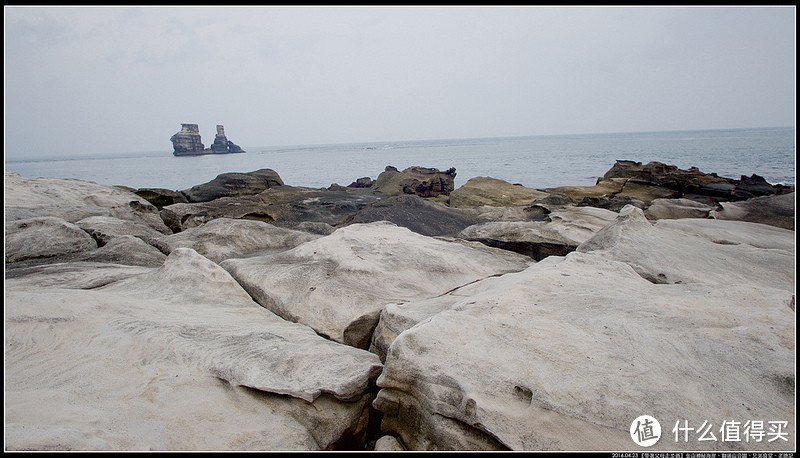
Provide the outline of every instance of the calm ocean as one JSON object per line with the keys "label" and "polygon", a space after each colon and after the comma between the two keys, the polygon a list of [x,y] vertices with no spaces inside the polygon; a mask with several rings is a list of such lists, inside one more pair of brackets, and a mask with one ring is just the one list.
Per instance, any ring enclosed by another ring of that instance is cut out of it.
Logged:
{"label": "calm ocean", "polygon": [[333,183],[347,185],[362,177],[376,178],[388,164],[401,169],[415,165],[441,169],[456,168],[456,189],[472,177],[487,176],[534,188],[542,188],[566,185],[585,186],[594,184],[618,159],[643,162],[658,161],[685,169],[694,166],[705,172],[733,178],[756,173],[771,183],[795,185],[795,127],[547,136],[500,138],[435,140],[275,147],[243,147],[248,153],[240,154],[175,157],[170,150],[143,153],[111,154],[54,159],[6,160],[4,169],[29,177],[77,178],[107,185],[123,185],[135,188],[153,187],[180,190],[209,181],[224,172],[247,172],[265,168],[275,169],[288,186],[327,187]]}

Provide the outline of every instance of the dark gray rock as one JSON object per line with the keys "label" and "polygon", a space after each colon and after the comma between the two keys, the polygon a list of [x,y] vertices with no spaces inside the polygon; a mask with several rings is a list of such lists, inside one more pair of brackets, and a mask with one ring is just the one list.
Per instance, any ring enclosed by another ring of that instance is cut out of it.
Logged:
{"label": "dark gray rock", "polygon": [[613,211],[618,213],[625,205],[633,205],[643,210],[646,206],[643,201],[631,196],[602,196],[598,197],[592,196],[585,196],[576,206],[587,206],[601,208]]}
{"label": "dark gray rock", "polygon": [[155,206],[160,210],[165,206],[171,205],[177,203],[184,203],[189,202],[181,192],[160,188],[138,188],[131,191],[143,198]]}
{"label": "dark gray rock", "polygon": [[389,221],[399,226],[407,228],[416,233],[429,236],[455,236],[466,227],[486,221],[471,210],[452,208],[432,202],[415,195],[392,196],[366,206],[358,212],[350,222],[355,223],[368,223],[380,221]]}
{"label": "dark gray rock", "polygon": [[233,172],[220,174],[213,181],[194,186],[190,189],[181,191],[189,202],[206,202],[224,197],[244,196],[257,194],[267,189],[284,184],[277,172],[271,169],[261,169],[252,172],[244,173]]}
{"label": "dark gray rock", "polygon": [[269,188],[259,194],[234,197],[222,197],[211,201],[170,205],[162,209],[161,215],[166,225],[176,232],[201,225],[216,218],[241,218],[262,221],[281,227],[292,228],[303,222],[316,222],[336,226],[347,224],[360,209],[387,196],[368,189],[359,189],[343,188],[335,191],[283,185]]}

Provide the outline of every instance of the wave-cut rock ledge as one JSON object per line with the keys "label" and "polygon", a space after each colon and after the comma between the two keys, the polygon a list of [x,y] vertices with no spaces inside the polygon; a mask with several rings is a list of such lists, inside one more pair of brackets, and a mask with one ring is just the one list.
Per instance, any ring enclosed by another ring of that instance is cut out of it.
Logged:
{"label": "wave-cut rock ledge", "polygon": [[[459,189],[451,188],[455,170],[388,167],[377,181],[362,177],[349,185],[318,189],[286,185],[274,170],[225,174],[187,190],[131,189],[76,180],[5,175],[5,450],[214,451],[251,450],[457,450],[602,451],[639,450],[629,434],[632,421],[647,414],[661,422],[662,436],[650,451],[790,451],[795,449],[795,188],[770,184],[756,175],[736,180],[660,164],[620,161],[594,186],[532,189],[486,177],[474,177]],[[725,422],[764,424],[763,440],[675,440],[673,425],[697,427],[710,421],[716,434]]]}

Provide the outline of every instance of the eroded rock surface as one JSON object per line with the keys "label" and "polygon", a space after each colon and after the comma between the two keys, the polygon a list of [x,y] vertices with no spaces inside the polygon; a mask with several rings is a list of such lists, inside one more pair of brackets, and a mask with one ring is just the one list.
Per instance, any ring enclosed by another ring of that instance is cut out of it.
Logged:
{"label": "eroded rock surface", "polygon": [[222,261],[221,265],[262,305],[285,319],[305,324],[335,341],[361,348],[367,347],[383,306],[388,303],[435,296],[488,276],[522,270],[530,261],[521,255],[487,248],[479,249],[424,236],[387,222],[366,224],[355,224],[341,228],[330,235],[303,244],[293,249],[278,254]]}
{"label": "eroded rock surface", "polygon": [[[399,437],[410,450],[616,450],[633,448],[629,430],[632,421],[645,411],[661,421],[663,437],[653,450],[695,449],[726,450],[732,444],[716,442],[673,442],[668,431],[679,419],[700,425],[706,420],[772,418],[787,422],[788,431],[794,431],[794,318],[792,291],[786,289],[706,283],[680,284],[655,284],[642,278],[629,265],[590,253],[573,252],[564,258],[551,257],[522,271],[480,281],[444,296],[394,307],[407,322],[394,321],[402,330],[389,347],[374,406],[384,413],[382,431]],[[789,442],[738,445],[736,449],[792,449],[795,440],[790,433]]]}
{"label": "eroded rock surface", "polygon": [[389,195],[395,195],[414,194],[424,198],[435,197],[442,195],[448,195],[454,190],[455,167],[445,171],[439,171],[438,169],[415,166],[399,171],[391,166],[387,166],[384,172],[379,175],[372,186],[373,190]]}
{"label": "eroded rock surface", "polygon": [[259,221],[242,219],[218,218],[197,227],[190,228],[182,232],[163,237],[158,240],[157,245],[163,247],[164,251],[168,253],[178,248],[191,248],[214,262],[220,262],[225,259],[250,255],[254,255],[259,253],[286,250],[319,237],[318,235],[307,232],[276,227],[270,224]]}
{"label": "eroded rock surface", "polygon": [[159,216],[158,209],[146,200],[127,190],[76,179],[44,178],[27,178],[9,171],[5,176],[5,221],[10,221],[42,216],[47,217],[58,217],[72,223],[91,216],[110,216],[124,220],[142,223],[164,234],[172,233]]}
{"label": "eroded rock surface", "polygon": [[[330,448],[365,433],[371,385],[382,367],[376,355],[324,339],[305,326],[283,320],[254,302],[223,269],[188,248],[175,249],[161,268],[122,272],[112,269],[113,279],[94,278],[89,284],[66,264],[38,270],[6,282],[6,337],[5,352],[6,450],[313,450]],[[75,270],[87,264],[77,263]]]}

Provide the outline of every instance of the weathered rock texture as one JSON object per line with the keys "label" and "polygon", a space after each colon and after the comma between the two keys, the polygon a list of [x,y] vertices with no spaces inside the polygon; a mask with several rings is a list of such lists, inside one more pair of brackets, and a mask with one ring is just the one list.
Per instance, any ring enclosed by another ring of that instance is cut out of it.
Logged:
{"label": "weathered rock texture", "polygon": [[[764,286],[778,288],[788,288],[794,284],[794,250],[769,250],[753,246],[722,235],[716,238],[689,236],[683,231],[676,231],[662,228],[671,220],[659,220],[654,224],[647,220],[641,210],[629,205],[622,210],[614,223],[607,226],[577,248],[578,251],[602,254],[604,258],[626,262],[644,278],[657,283],[687,283],[706,282],[716,284]],[[778,238],[784,246],[793,246],[793,231],[758,225],[764,237]],[[681,220],[685,226],[690,221],[697,221],[703,225],[709,225],[708,221],[702,220]],[[732,226],[724,226],[729,232]]]}
{"label": "weathered rock texture", "polygon": [[498,206],[510,206],[529,205],[538,199],[547,197],[548,193],[489,177],[475,177],[469,179],[465,184],[450,193],[449,206],[459,208],[471,208],[485,205]]}
{"label": "weathered rock texture", "polygon": [[10,221],[42,216],[49,217],[58,217],[72,223],[91,216],[110,216],[120,219],[144,224],[164,234],[171,233],[159,215],[158,209],[147,201],[130,191],[75,179],[41,178],[25,178],[14,172],[5,173],[5,221]]}
{"label": "weathered rock texture", "polygon": [[348,221],[350,224],[383,221],[388,221],[423,235],[432,236],[454,236],[467,227],[485,220],[478,213],[458,208],[452,208],[431,201],[415,195],[402,195],[389,197],[367,205],[357,212],[352,219]]}
{"label": "weathered rock texture", "polygon": [[[719,176],[715,173],[703,173],[694,167],[684,170],[674,166],[656,162],[645,164],[632,161],[618,160],[611,169],[600,178],[595,186],[585,187],[561,187],[545,189],[545,191],[564,193],[578,201],[588,198],[600,198],[599,202],[604,202],[622,199],[633,199],[644,204],[635,206],[642,208],[657,199],[671,199],[684,198],[712,204],[717,202],[745,200],[754,197],[788,193],[793,191],[793,187],[778,185],[771,185],[758,175],[742,176],[739,180]],[[594,205],[591,201],[587,201],[587,205]],[[622,206],[611,209],[618,210]],[[635,204],[633,200],[627,203]]]}
{"label": "weathered rock texture", "polygon": [[205,148],[201,140],[199,129],[197,124],[185,124],[181,124],[181,130],[172,136],[170,140],[173,144],[173,154],[177,156],[181,155],[202,153]]}
{"label": "weathered rock texture", "polygon": [[216,125],[216,134],[215,139],[211,146],[212,152],[217,153],[236,153],[245,152],[237,145],[236,145],[226,137],[223,125]]}
{"label": "weathered rock texture", "polygon": [[277,252],[293,248],[307,241],[314,240],[321,236],[312,233],[276,227],[270,224],[259,221],[224,218],[218,218],[198,227],[190,228],[182,232],[160,238],[154,245],[161,247],[164,252],[169,253],[179,248],[191,248],[214,262],[220,262],[228,258],[250,256],[261,254]]}
{"label": "weathered rock texture", "polygon": [[33,259],[55,257],[94,250],[98,247],[97,243],[90,235],[74,224],[57,217],[37,217],[25,219],[10,221],[5,224],[5,262],[15,262]]}
{"label": "weathered rock texture", "polygon": [[387,222],[356,224],[341,228],[328,236],[305,243],[291,250],[276,254],[243,259],[231,259],[220,263],[259,303],[285,319],[305,324],[335,341],[361,348],[367,348],[382,307],[388,303],[435,296],[485,277],[524,269],[529,261],[523,256],[483,247],[469,247],[420,235]]}
{"label": "weathered rock texture", "polygon": [[795,230],[795,211],[796,207],[795,192],[772,196],[756,197],[745,201],[733,202],[724,202],[720,204],[722,210],[714,210],[710,212],[710,217],[721,220],[735,220],[762,223],[791,230]]}
{"label": "weathered rock texture", "polygon": [[716,206],[688,199],[681,198],[677,199],[655,199],[645,210],[645,215],[649,220],[668,219],[691,218],[707,218],[710,212],[716,209]]}
{"label": "weathered rock texture", "polygon": [[[695,426],[711,420],[718,429],[722,421],[770,418],[788,422],[787,431],[794,430],[794,327],[793,294],[789,289],[704,283],[658,285],[645,280],[628,265],[590,253],[573,252],[565,258],[552,257],[523,271],[480,281],[442,297],[404,304],[402,308],[420,310],[417,323],[399,334],[388,349],[384,370],[377,382],[381,390],[373,405],[384,413],[382,431],[401,438],[408,450],[627,450],[635,448],[629,434],[630,423],[644,411],[662,421],[662,439],[651,450],[726,450],[733,444],[718,442],[674,442],[669,431],[679,419]],[[795,437],[790,433],[789,442],[733,445],[745,449],[793,449]]]}
{"label": "weathered rock texture", "polygon": [[[420,188],[392,197],[367,187],[301,188],[270,183],[268,176],[217,182],[196,191],[212,201],[170,204],[153,196],[160,209],[128,189],[74,180],[30,179],[6,173],[5,372],[6,450],[311,450],[373,447],[377,450],[636,450],[628,431],[634,418],[648,413],[662,422],[662,438],[651,450],[789,451],[795,448],[795,243],[793,192],[773,186],[774,194],[736,202],[717,202],[668,187],[669,177],[688,174],[654,166],[662,178],[611,177],[592,188],[549,194],[502,182],[478,207],[448,208],[416,195]],[[723,421],[786,421],[787,441],[735,442],[675,441],[669,431],[681,420],[696,428],[709,420],[717,433]],[[556,240],[576,251],[539,260],[452,236],[457,231],[508,243]],[[757,178],[697,184],[741,195],[769,191]],[[609,195],[596,194],[602,187],[617,189]],[[508,201],[506,189],[523,192]]]}
{"label": "weathered rock texture", "polygon": [[284,185],[271,187],[258,194],[233,197],[221,197],[210,201],[185,204],[175,204],[162,208],[161,215],[165,222],[176,232],[201,225],[211,220],[222,217],[251,219],[266,222],[282,227],[292,228],[305,222],[324,223],[333,226],[344,224],[351,220],[356,213],[367,205],[388,196],[368,189],[356,189],[333,191]]}
{"label": "weathered rock texture", "polygon": [[272,187],[280,186],[284,184],[277,172],[271,169],[262,169],[251,172],[243,173],[234,172],[221,174],[209,182],[194,186],[181,192],[189,202],[205,202],[225,197],[231,197],[251,195],[257,194]]}
{"label": "weathered rock texture", "polygon": [[442,195],[448,195],[454,190],[455,167],[442,172],[437,169],[412,166],[400,172],[394,167],[388,165],[378,177],[372,187],[375,191],[390,195],[415,194],[423,198],[436,197]]}
{"label": "weathered rock texture", "polygon": [[478,241],[487,245],[517,252],[528,256],[538,261],[548,256],[563,256],[575,249],[616,218],[617,214],[605,209],[589,207],[566,207],[549,213],[545,221],[493,221],[470,226],[460,232],[459,237],[467,240]]}
{"label": "weathered rock texture", "polygon": [[6,281],[5,385],[5,450],[314,450],[335,448],[343,443],[363,441],[372,394],[368,392],[382,366],[376,355],[323,339],[306,326],[284,321],[255,303],[226,272],[191,249],[177,249],[162,267],[107,280],[74,276],[82,267],[61,264],[55,277],[37,273]]}

